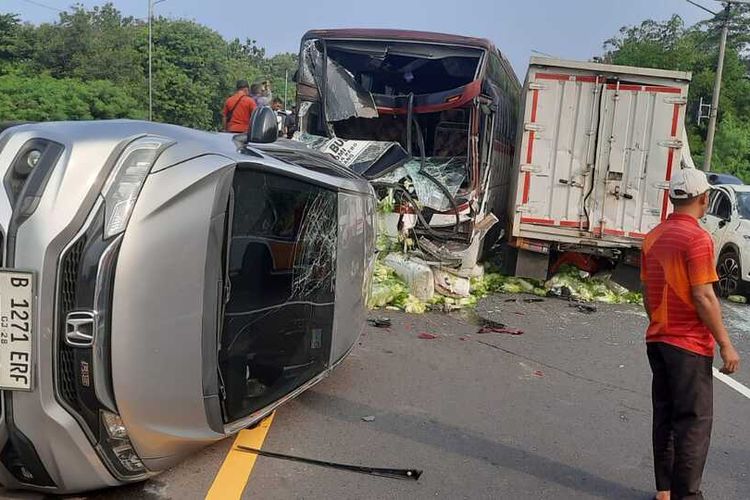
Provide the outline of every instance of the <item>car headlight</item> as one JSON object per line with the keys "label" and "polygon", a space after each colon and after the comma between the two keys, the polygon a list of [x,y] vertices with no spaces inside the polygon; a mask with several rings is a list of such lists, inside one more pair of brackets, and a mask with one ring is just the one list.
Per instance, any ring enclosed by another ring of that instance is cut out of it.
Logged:
{"label": "car headlight", "polygon": [[173,142],[169,139],[153,136],[148,136],[136,140],[128,145],[120,156],[102,191],[105,202],[104,238],[106,239],[124,232],[143,184],[159,154]]}
{"label": "car headlight", "polygon": [[102,435],[100,445],[113,464],[123,476],[142,476],[148,473],[143,463],[133,447],[128,435],[127,430],[119,415],[108,411],[103,410],[100,412],[101,418],[101,424],[105,432]]}

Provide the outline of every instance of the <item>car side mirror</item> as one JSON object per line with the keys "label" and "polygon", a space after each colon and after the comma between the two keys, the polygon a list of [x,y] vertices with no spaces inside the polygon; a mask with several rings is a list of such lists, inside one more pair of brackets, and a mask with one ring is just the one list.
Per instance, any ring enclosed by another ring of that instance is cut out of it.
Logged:
{"label": "car side mirror", "polygon": [[250,129],[248,133],[248,143],[272,143],[276,141],[278,137],[278,126],[276,114],[270,107],[258,107],[253,112],[251,119]]}
{"label": "car side mirror", "polygon": [[728,219],[721,219],[718,224],[718,227],[721,228],[725,227],[728,221]]}

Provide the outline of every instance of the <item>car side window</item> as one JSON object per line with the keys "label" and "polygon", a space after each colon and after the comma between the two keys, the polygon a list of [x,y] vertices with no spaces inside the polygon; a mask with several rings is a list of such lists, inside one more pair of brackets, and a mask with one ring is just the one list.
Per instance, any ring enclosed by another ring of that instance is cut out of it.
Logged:
{"label": "car side window", "polygon": [[731,218],[732,210],[731,201],[727,195],[720,191],[715,191],[710,195],[713,199],[710,203],[709,213],[719,218],[727,220]]}
{"label": "car side window", "polygon": [[715,189],[712,189],[709,194],[709,204],[708,213],[712,215],[715,215],[714,211],[716,206],[716,200],[718,196],[721,192]]}

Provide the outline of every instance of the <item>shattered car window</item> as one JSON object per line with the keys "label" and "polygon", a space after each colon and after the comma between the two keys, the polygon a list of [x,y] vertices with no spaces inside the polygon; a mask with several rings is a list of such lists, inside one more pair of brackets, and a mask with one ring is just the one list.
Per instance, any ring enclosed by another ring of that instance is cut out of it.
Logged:
{"label": "shattered car window", "polygon": [[224,409],[229,422],[237,420],[269,404],[322,371],[328,361],[333,323],[337,221],[337,193],[289,178],[251,171],[239,170],[234,177],[234,210],[229,247],[228,272],[231,289],[224,320],[220,351],[220,371],[226,394]]}

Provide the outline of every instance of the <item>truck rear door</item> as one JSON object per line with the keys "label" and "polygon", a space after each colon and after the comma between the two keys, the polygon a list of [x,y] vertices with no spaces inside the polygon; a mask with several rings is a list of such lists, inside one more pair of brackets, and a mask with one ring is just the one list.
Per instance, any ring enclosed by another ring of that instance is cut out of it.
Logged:
{"label": "truck rear door", "polygon": [[599,121],[600,91],[599,79],[595,76],[562,74],[552,68],[529,73],[524,122],[524,135],[520,153],[520,166],[521,176],[517,203],[519,207],[521,225],[532,231],[544,231],[543,226],[552,226],[555,234],[578,238],[589,232],[584,206],[588,188],[589,172],[594,164],[596,148],[596,134]]}
{"label": "truck rear door", "polygon": [[675,168],[679,168],[682,132],[687,86],[668,86],[661,83],[627,83],[600,75],[552,67],[531,68],[528,77],[523,136],[520,153],[520,175],[516,203],[515,236],[574,243],[613,246],[638,246],[646,233],[666,217],[669,207],[665,186]]}
{"label": "truck rear door", "polygon": [[615,82],[603,84],[596,166],[593,182],[593,191],[587,207],[591,215],[592,231],[597,238],[639,240],[667,216],[670,206],[665,188],[674,169],[680,168],[680,150],[682,146],[682,123],[686,97],[680,87]]}

